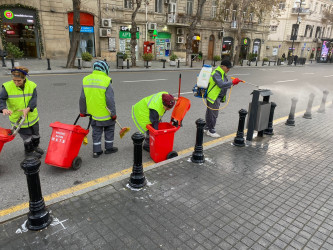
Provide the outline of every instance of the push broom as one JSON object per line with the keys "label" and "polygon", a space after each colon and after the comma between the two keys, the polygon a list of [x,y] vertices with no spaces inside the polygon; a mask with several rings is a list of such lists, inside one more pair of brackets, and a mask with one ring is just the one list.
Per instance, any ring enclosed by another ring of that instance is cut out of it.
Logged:
{"label": "push broom", "polygon": [[[117,120],[117,119],[115,120],[118,125],[120,128],[121,129],[119,133],[121,140],[125,134],[130,131],[130,127],[122,127],[121,125]],[[106,106],[106,108],[110,114],[111,116],[111,112]]]}

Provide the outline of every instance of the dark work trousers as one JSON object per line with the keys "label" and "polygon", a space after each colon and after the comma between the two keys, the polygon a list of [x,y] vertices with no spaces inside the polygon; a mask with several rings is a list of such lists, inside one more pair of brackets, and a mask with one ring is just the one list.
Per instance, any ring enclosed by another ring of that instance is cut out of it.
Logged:
{"label": "dark work trousers", "polygon": [[104,130],[105,142],[105,149],[111,149],[113,148],[114,136],[115,124],[108,126],[92,126],[92,130],[93,148],[93,152],[100,152],[102,151],[101,142],[103,132]]}
{"label": "dark work trousers", "polygon": [[[206,123],[205,129],[212,133],[215,133],[215,127],[219,112],[219,110],[212,110],[208,108],[207,108],[205,117]],[[219,109],[221,100],[221,97],[217,97],[217,98],[213,104],[208,101],[207,102],[207,106],[213,109]]]}
{"label": "dark work trousers", "polygon": [[39,121],[32,126],[27,128],[21,128],[18,133],[25,143],[29,143],[32,139],[35,139],[40,138],[39,131]]}
{"label": "dark work trousers", "polygon": [[149,142],[150,134],[149,136],[149,131],[148,129],[145,133],[145,138],[143,146],[145,147],[149,147],[150,143],[149,145],[150,140]]}

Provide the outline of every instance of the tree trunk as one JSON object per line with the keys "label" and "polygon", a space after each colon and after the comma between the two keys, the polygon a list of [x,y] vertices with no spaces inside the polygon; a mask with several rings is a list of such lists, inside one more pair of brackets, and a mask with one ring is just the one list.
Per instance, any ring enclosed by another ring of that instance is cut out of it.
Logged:
{"label": "tree trunk", "polygon": [[194,34],[194,32],[198,22],[200,22],[201,18],[201,16],[200,14],[204,4],[207,1],[205,0],[199,0],[198,3],[196,15],[194,16],[192,21],[189,27],[188,28],[188,35],[186,41],[186,65],[187,67],[190,63],[192,51],[192,41]]}
{"label": "tree trunk", "polygon": [[76,57],[77,52],[80,40],[80,28],[81,30],[80,21],[80,10],[81,0],[73,0],[73,28],[72,37],[70,45],[70,49],[68,55],[67,61],[66,68],[73,68]]}
{"label": "tree trunk", "polygon": [[[136,52],[135,50],[137,43],[136,35],[137,31],[137,25],[135,20],[137,13],[141,6],[142,0],[136,0],[136,7],[133,13],[132,14],[131,20],[132,26],[130,30],[131,34],[131,42],[130,40],[131,48],[131,58],[132,66],[135,67],[136,65]],[[132,6],[134,6],[133,3]]]}
{"label": "tree trunk", "polygon": [[239,7],[237,11],[237,21],[236,19],[237,25],[237,37],[236,35],[237,40],[237,44],[235,50],[236,52],[234,58],[234,65],[238,65],[239,63],[239,59],[241,47],[242,33],[242,28],[241,26],[243,22],[242,20],[243,6],[243,1],[240,1],[239,3]]}

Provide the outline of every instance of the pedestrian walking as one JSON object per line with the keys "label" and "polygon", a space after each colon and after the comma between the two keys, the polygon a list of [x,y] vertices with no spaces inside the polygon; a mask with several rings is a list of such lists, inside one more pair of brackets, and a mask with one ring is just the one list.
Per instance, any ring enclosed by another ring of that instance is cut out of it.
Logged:
{"label": "pedestrian walking", "polygon": [[226,75],[232,67],[230,60],[223,60],[220,67],[219,65],[212,73],[209,82],[207,93],[207,107],[205,119],[206,119],[206,123],[204,131],[208,136],[217,138],[221,136],[216,132],[215,127],[219,112],[220,103],[225,102],[227,90],[233,85],[237,85],[240,81],[237,77],[231,81],[229,81]]}
{"label": "pedestrian walking", "polygon": [[144,98],[132,106],[132,118],[135,124],[139,131],[143,134],[145,133],[145,138],[143,146],[143,149],[149,152],[150,151],[149,142],[149,130],[145,127],[149,124],[152,124],[152,127],[157,130],[158,129],[158,125],[161,119],[166,111],[172,109],[177,99],[167,92],[163,91],[149,96]]}
{"label": "pedestrian walking", "polygon": [[298,56],[296,54],[294,57],[294,65],[296,66],[298,58]]}
{"label": "pedestrian walking", "polygon": [[19,67],[15,67],[11,70],[12,80],[2,84],[2,88],[0,94],[0,112],[4,115],[8,115],[12,126],[14,126],[20,117],[23,115],[25,119],[21,128],[18,132],[24,143],[25,155],[39,158],[45,153],[39,146],[40,142],[39,125],[39,117],[37,109],[37,95],[36,84],[27,78],[29,70],[25,67],[21,66]]}
{"label": "pedestrian walking", "polygon": [[115,121],[117,117],[114,96],[114,92],[112,86],[112,79],[108,76],[109,72],[109,65],[104,61],[96,61],[93,66],[93,72],[89,75],[83,78],[83,85],[79,102],[80,112],[80,116],[84,117],[89,113],[92,117],[92,122],[91,124],[92,128],[93,150],[93,158],[98,158],[103,152],[101,142],[103,133],[104,131],[105,143],[105,154],[111,154],[117,152],[118,148],[113,146],[114,140]]}

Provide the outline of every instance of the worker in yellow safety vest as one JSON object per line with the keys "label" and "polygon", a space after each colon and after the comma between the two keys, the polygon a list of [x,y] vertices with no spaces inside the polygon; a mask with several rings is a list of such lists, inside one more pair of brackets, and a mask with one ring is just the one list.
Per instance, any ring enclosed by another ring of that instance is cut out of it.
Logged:
{"label": "worker in yellow safety vest", "polygon": [[4,115],[8,115],[12,126],[14,126],[20,117],[23,115],[25,119],[18,133],[23,140],[24,141],[25,155],[40,158],[44,154],[43,150],[39,148],[40,141],[39,126],[39,118],[37,108],[37,95],[36,84],[27,78],[29,70],[25,67],[19,66],[21,67],[15,67],[11,70],[12,80],[7,82],[3,83],[1,92],[0,93],[0,112]]}
{"label": "worker in yellow safety vest", "polygon": [[83,117],[89,114],[92,116],[92,122],[91,124],[92,128],[93,150],[93,158],[98,158],[103,153],[101,145],[101,141],[103,132],[104,130],[105,144],[105,154],[111,154],[117,152],[118,148],[113,146],[114,140],[115,121],[117,117],[113,90],[111,85],[113,80],[108,76],[109,72],[109,65],[104,61],[96,61],[93,66],[93,73],[85,77],[84,76],[82,90],[79,103],[80,109],[80,116]]}
{"label": "worker in yellow safety vest", "polygon": [[219,65],[212,73],[209,82],[209,86],[207,92],[207,107],[205,119],[206,119],[206,123],[204,131],[208,136],[217,138],[221,136],[215,131],[215,127],[217,119],[219,112],[220,103],[225,101],[226,94],[228,89],[233,85],[237,85],[241,81],[237,78],[231,81],[229,81],[226,75],[232,67],[230,60],[223,60],[220,67]]}
{"label": "worker in yellow safety vest", "polygon": [[152,124],[152,127],[157,130],[158,129],[158,125],[161,119],[166,111],[172,109],[177,99],[167,92],[161,92],[154,94],[144,98],[132,106],[132,118],[136,126],[141,133],[146,133],[144,142],[143,149],[149,152],[150,151],[149,142],[149,130],[145,127],[149,124]]}

